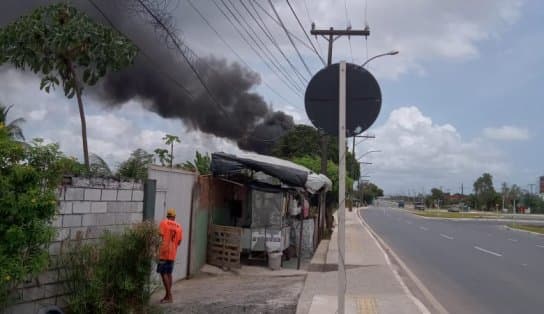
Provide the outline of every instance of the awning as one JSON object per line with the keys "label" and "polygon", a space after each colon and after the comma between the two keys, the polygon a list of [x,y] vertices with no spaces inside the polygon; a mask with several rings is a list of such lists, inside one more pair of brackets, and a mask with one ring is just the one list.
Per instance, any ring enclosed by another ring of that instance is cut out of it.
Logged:
{"label": "awning", "polygon": [[282,183],[296,187],[301,187],[313,194],[324,187],[329,191],[332,187],[332,183],[329,178],[321,174],[317,174],[305,167],[283,159],[269,156],[251,153],[242,153],[237,155],[222,153],[212,153],[212,158],[211,167],[213,175],[225,175],[234,173],[238,173],[243,169],[249,169],[255,171],[260,171],[268,175],[278,178]]}

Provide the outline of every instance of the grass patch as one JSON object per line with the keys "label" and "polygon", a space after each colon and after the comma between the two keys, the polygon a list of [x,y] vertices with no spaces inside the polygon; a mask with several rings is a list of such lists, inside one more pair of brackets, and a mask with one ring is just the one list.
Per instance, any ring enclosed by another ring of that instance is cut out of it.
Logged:
{"label": "grass patch", "polygon": [[471,218],[475,219],[482,218],[496,218],[496,215],[491,213],[484,213],[462,212],[458,212],[436,211],[410,211],[414,214],[425,217],[446,218]]}
{"label": "grass patch", "polygon": [[537,233],[544,234],[544,226],[530,225],[528,225],[510,224],[509,227],[526,231],[536,232]]}

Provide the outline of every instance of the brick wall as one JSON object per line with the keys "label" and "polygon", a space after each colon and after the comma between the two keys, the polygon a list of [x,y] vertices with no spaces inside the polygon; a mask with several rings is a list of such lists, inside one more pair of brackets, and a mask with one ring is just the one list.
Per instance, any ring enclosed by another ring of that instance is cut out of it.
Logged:
{"label": "brick wall", "polygon": [[56,265],[57,257],[62,251],[67,240],[79,238],[89,240],[96,239],[106,230],[113,232],[119,232],[131,225],[143,221],[143,185],[138,182],[121,182],[109,179],[91,178],[72,178],[70,183],[59,188],[58,196],[59,204],[58,213],[52,223],[57,230],[56,238],[49,248],[51,263],[50,269],[24,284],[14,293],[19,303],[9,309],[6,313],[36,313],[40,307],[51,304],[64,305],[62,296],[65,292],[62,283],[59,283],[59,271]]}

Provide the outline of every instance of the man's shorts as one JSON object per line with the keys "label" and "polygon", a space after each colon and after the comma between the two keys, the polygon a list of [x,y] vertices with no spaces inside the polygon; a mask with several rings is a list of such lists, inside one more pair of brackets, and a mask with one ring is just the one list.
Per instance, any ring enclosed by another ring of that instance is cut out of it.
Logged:
{"label": "man's shorts", "polygon": [[160,260],[158,264],[157,265],[157,273],[164,274],[170,274],[173,272],[174,262],[175,261],[164,260]]}

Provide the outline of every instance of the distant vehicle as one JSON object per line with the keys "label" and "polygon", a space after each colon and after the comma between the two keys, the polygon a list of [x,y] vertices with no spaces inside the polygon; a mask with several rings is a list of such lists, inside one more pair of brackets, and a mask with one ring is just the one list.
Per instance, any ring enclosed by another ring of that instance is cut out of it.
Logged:
{"label": "distant vehicle", "polygon": [[448,208],[448,212],[460,212],[460,207],[458,206],[452,206]]}
{"label": "distant vehicle", "polygon": [[404,201],[399,201],[398,204],[399,209],[400,208],[404,208],[404,204],[405,206]]}
{"label": "distant vehicle", "polygon": [[415,202],[414,204],[414,208],[417,210],[424,210],[425,208],[425,204],[422,202]]}

